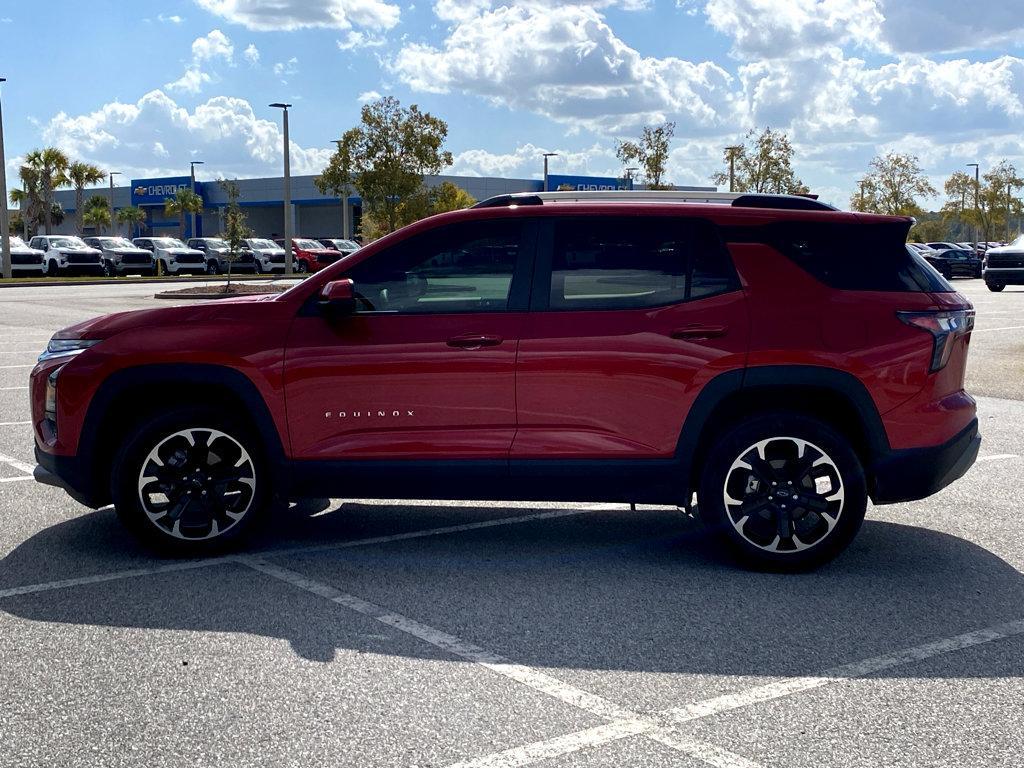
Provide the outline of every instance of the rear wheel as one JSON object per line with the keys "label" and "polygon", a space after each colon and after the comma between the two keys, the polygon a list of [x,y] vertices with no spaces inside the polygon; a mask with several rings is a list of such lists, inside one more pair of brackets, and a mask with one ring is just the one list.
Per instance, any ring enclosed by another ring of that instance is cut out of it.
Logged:
{"label": "rear wheel", "polygon": [[219,274],[220,271],[219,266],[216,260],[211,260],[207,262],[206,270],[207,274],[214,275]]}
{"label": "rear wheel", "polygon": [[986,282],[988,289],[993,292],[1000,292],[1005,288],[1005,284],[992,281],[994,282]]}
{"label": "rear wheel", "polygon": [[709,455],[700,484],[698,499],[701,516],[743,565],[781,571],[798,571],[816,567],[832,559],[847,546],[862,525],[867,503],[866,482],[862,466],[850,443],[823,422],[798,414],[780,413],[759,417],[731,429],[716,444]]}
{"label": "rear wheel", "polygon": [[217,550],[239,539],[264,517],[271,497],[268,471],[260,440],[247,426],[210,410],[185,408],[157,417],[142,425],[129,436],[115,458],[112,476],[112,488],[115,507],[122,521],[139,537],[156,548],[171,554],[189,555]]}
{"label": "rear wheel", "polygon": [[303,260],[298,260],[295,271],[300,274],[304,274],[309,272],[309,266],[307,262]]}

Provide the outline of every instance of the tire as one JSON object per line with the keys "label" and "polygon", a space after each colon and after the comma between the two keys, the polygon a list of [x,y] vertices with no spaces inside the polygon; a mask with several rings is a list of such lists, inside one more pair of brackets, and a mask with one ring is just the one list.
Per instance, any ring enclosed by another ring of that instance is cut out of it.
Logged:
{"label": "tire", "polygon": [[797,572],[819,567],[839,554],[852,540],[863,522],[867,501],[866,480],[861,462],[849,442],[825,423],[797,413],[780,412],[757,417],[732,428],[717,440],[707,459],[698,488],[699,515],[742,566],[772,571]]}
{"label": "tire", "polygon": [[161,276],[168,276],[171,274],[169,270],[167,262],[163,260],[159,260],[158,265],[158,274]]}
{"label": "tire", "polygon": [[49,260],[47,264],[46,275],[50,277],[55,277],[59,276],[59,268],[55,260]]}
{"label": "tire", "polygon": [[1005,288],[1005,284],[996,282],[986,282],[987,287],[990,291],[995,292],[1001,292]]}
{"label": "tire", "polygon": [[206,269],[206,274],[211,275],[216,275],[220,273],[219,265],[216,260],[211,260],[207,262]]}
{"label": "tire", "polygon": [[309,272],[309,267],[308,263],[304,260],[297,260],[295,267],[295,272],[299,274],[305,274]]}
{"label": "tire", "polygon": [[112,277],[116,277],[117,275],[116,271],[110,261],[104,261],[102,271],[103,276],[110,278]]}
{"label": "tire", "polygon": [[111,479],[113,500],[117,514],[130,531],[152,548],[169,555],[192,556],[220,551],[238,543],[266,519],[272,496],[269,468],[261,440],[249,426],[209,408],[180,408],[152,418],[131,430],[115,456]]}

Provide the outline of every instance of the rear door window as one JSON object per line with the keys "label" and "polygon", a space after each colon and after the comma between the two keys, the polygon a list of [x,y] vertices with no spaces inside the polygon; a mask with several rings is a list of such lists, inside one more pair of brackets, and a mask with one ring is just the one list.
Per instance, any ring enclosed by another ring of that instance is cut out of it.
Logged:
{"label": "rear door window", "polygon": [[715,227],[707,221],[670,217],[574,217],[555,220],[550,249],[550,279],[547,286],[547,310],[599,310],[632,309],[668,305],[717,294],[738,288],[737,278]]}

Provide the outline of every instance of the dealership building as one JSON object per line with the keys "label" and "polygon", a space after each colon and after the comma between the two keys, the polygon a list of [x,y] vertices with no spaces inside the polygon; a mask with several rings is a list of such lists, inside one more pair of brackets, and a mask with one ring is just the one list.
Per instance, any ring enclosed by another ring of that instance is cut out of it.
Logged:
{"label": "dealership building", "polygon": [[[84,201],[95,195],[111,196],[114,212],[127,206],[137,206],[146,213],[146,220],[136,234],[151,236],[179,236],[178,217],[168,218],[164,212],[164,201],[181,188],[189,189],[193,185],[189,176],[132,180],[130,185],[110,188],[103,187],[85,190]],[[320,237],[346,237],[350,235],[342,232],[342,202],[339,197],[321,194],[314,184],[314,176],[291,177],[291,191],[294,231],[297,236]],[[284,228],[283,177],[236,179],[239,190],[239,203],[247,215],[247,224],[258,237],[282,237]],[[448,181],[464,189],[478,200],[501,194],[542,191],[543,183],[540,179],[525,179],[439,175],[425,177],[425,186],[432,187]],[[224,190],[217,181],[195,181],[195,191],[203,198],[204,208],[196,217],[194,234],[190,215],[186,217],[185,236],[215,236],[223,230],[224,214],[228,201]],[[548,181],[549,189],[610,190],[627,188],[628,180],[612,177],[572,176],[551,174]],[[73,190],[62,189],[55,192],[54,200],[66,212],[62,225],[52,228],[56,233],[72,233],[75,229],[75,195]],[[360,196],[352,195],[347,200],[350,226],[357,231],[360,221],[362,202]],[[126,225],[117,226],[115,218],[114,231],[126,235],[134,235]],[[681,190],[715,191],[715,187],[677,187]],[[95,234],[90,227],[83,234]]]}

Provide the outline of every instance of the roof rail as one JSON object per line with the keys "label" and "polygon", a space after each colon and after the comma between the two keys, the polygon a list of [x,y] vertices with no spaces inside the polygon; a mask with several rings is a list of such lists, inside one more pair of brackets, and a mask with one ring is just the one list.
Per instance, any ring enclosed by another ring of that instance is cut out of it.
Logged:
{"label": "roof rail", "polygon": [[476,203],[473,208],[499,207],[517,205],[541,205],[548,202],[620,202],[624,201],[641,202],[713,203],[737,207],[754,208],[834,211],[838,209],[812,198],[798,195],[671,190],[602,190],[592,191],[529,192],[498,195]]}

